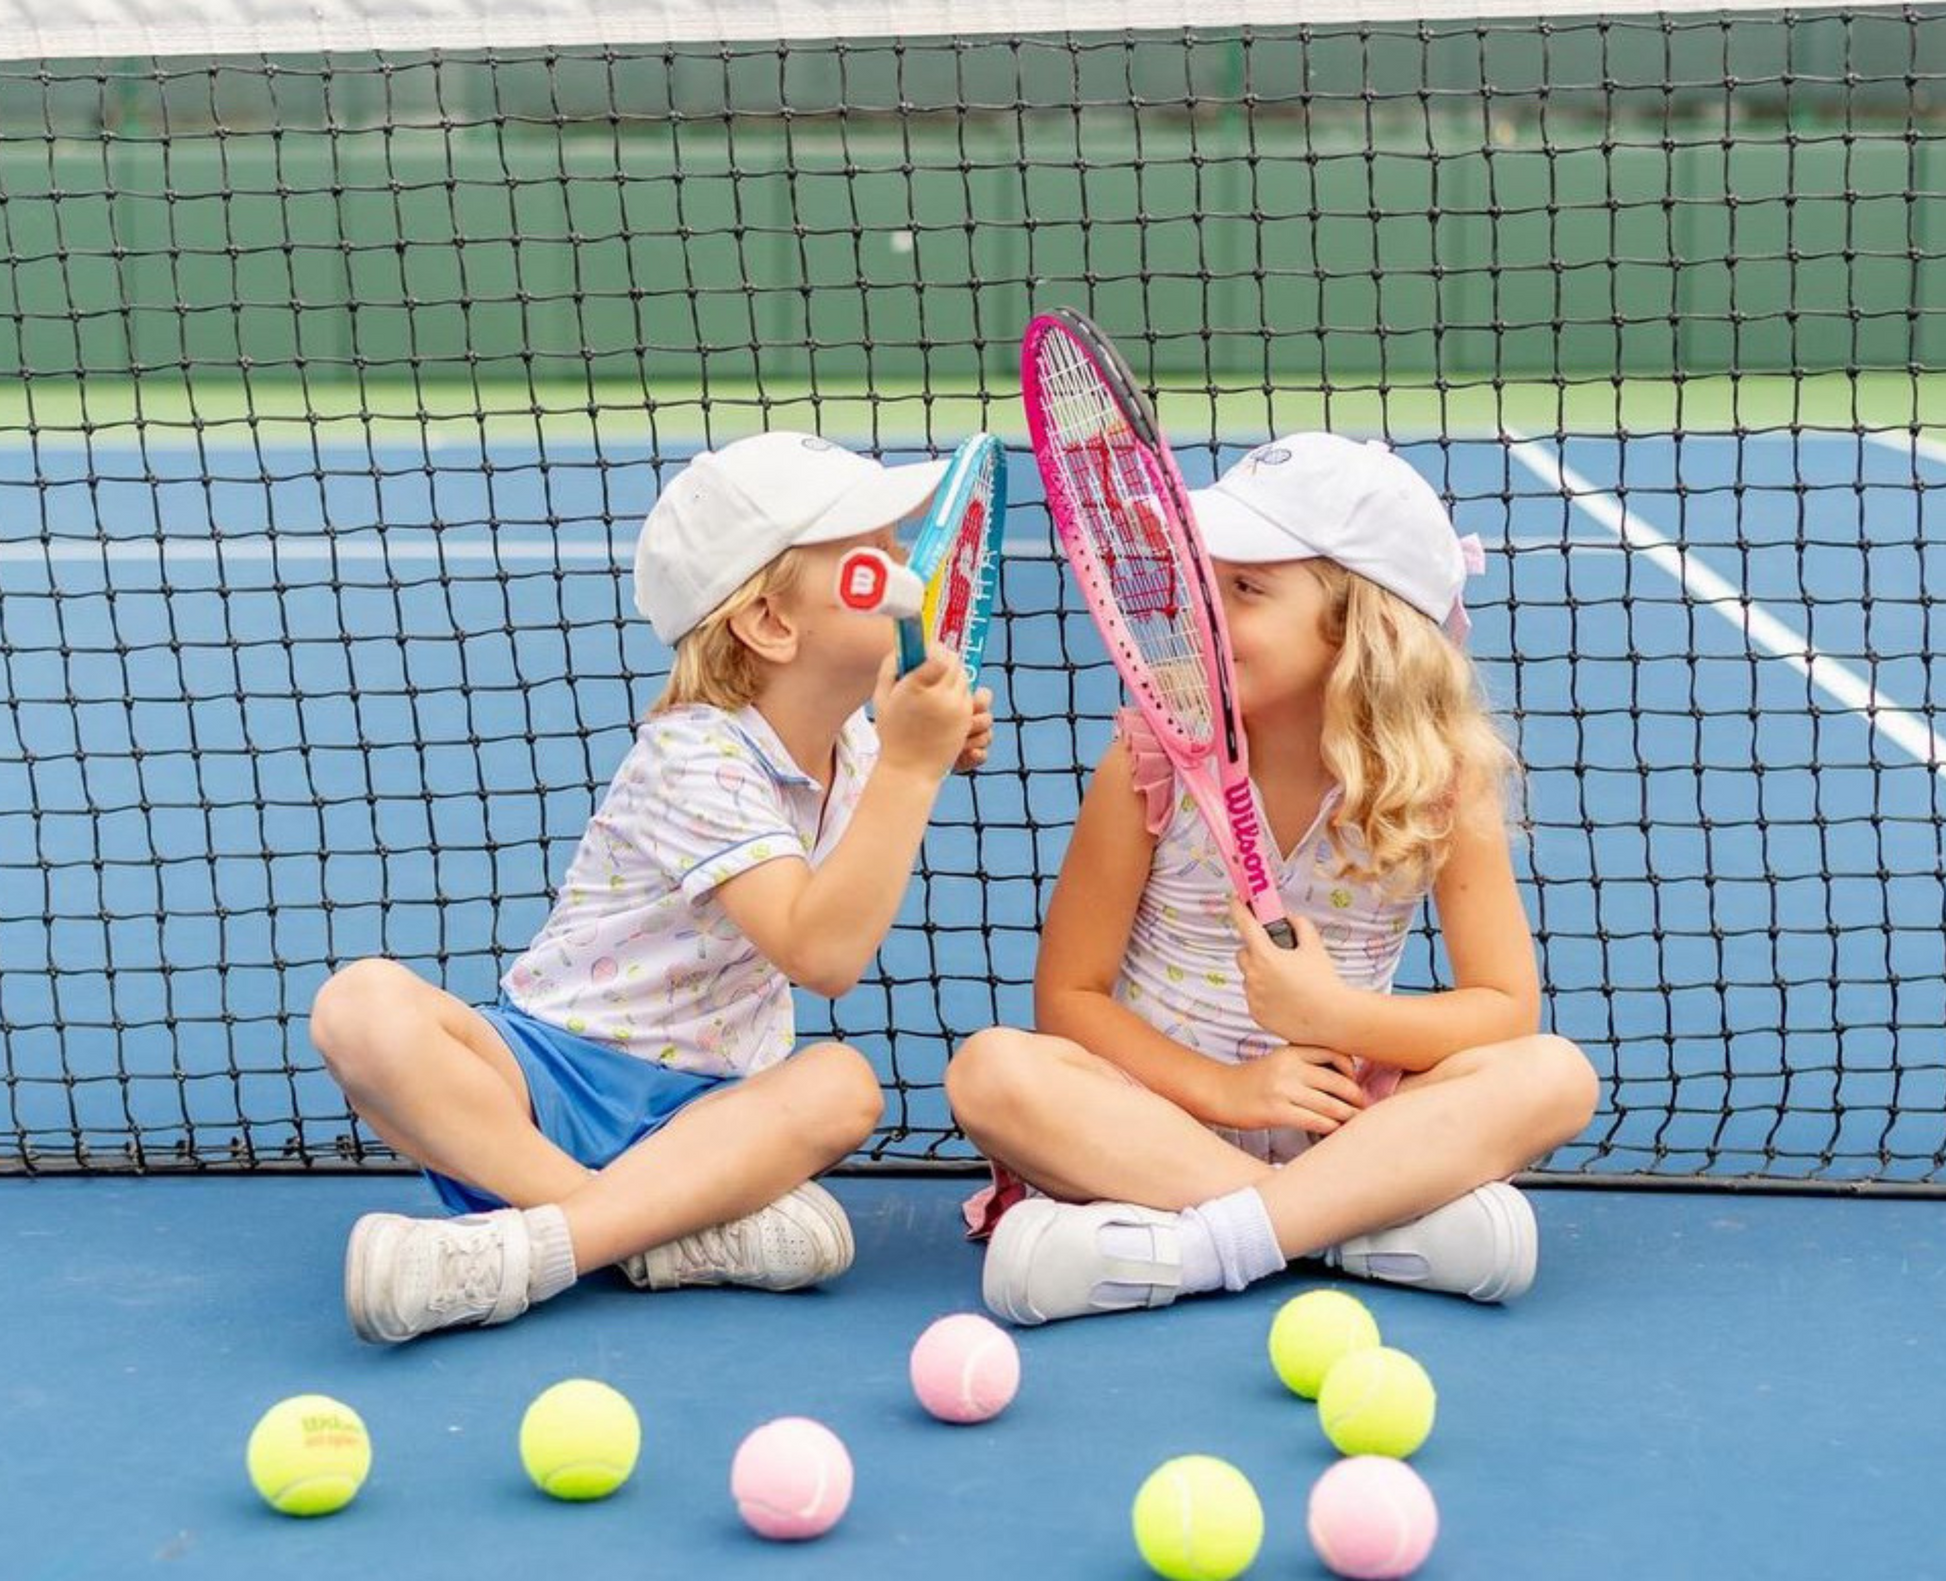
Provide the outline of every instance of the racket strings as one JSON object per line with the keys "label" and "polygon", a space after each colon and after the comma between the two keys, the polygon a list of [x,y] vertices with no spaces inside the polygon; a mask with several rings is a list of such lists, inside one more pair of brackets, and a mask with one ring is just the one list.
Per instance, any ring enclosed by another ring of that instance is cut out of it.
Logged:
{"label": "racket strings", "polygon": [[1208,740],[1214,727],[1203,628],[1198,619],[1172,524],[1172,508],[1141,439],[1129,425],[1093,362],[1064,334],[1049,334],[1041,338],[1036,352],[1044,409],[1056,443],[1052,448],[1068,524],[1079,536],[1145,672],[1149,685],[1182,734],[1196,741]]}
{"label": "racket strings", "polygon": [[988,543],[987,526],[992,485],[992,466],[989,462],[966,506],[956,537],[940,568],[933,639],[957,652],[963,652],[975,610],[979,607],[981,591],[995,574]]}

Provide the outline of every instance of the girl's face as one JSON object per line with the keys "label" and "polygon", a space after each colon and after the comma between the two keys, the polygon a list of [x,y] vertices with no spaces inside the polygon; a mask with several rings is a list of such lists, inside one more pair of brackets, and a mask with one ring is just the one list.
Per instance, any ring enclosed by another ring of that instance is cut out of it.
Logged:
{"label": "girl's face", "polygon": [[1327,593],[1305,562],[1248,563],[1213,561],[1235,663],[1239,700],[1244,715],[1319,699],[1338,652],[1322,635]]}

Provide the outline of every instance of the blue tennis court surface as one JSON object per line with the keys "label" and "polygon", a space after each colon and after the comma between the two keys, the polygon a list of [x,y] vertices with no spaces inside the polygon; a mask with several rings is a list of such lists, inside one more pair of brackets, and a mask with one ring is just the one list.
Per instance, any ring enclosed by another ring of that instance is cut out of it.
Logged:
{"label": "blue tennis court surface", "polygon": [[[648,457],[551,444],[364,441],[351,446],[42,446],[0,454],[0,625],[7,648],[0,722],[0,868],[21,903],[0,905],[17,1130],[111,1137],[138,1123],[163,1141],[255,1154],[314,1143],[342,1108],[307,1047],[301,1015],[330,964],[374,951],[410,959],[468,998],[490,998],[500,962],[525,942],[667,659],[631,606],[626,565],[658,476]],[[1532,912],[1544,945],[1554,1024],[1608,1062],[1610,1104],[1561,1168],[1928,1177],[1940,1167],[1936,1120],[1946,1105],[1937,711],[1945,692],[1930,589],[1946,581],[1945,467],[1924,446],[1811,434],[1406,445],[1490,553],[1472,593],[1478,655],[1527,761]],[[1012,533],[990,666],[1002,723],[990,768],[949,787],[885,975],[828,1014],[881,1060],[919,1155],[957,1156],[936,1081],[947,1044],[986,1023],[1026,1019],[1036,926],[1086,766],[1103,746],[1119,686],[1051,551],[1032,461],[1014,456]],[[1742,600],[1816,653],[1819,669],[1763,647]],[[1437,962],[1422,939],[1403,981],[1431,982]],[[1679,541],[1685,561],[1656,556],[1634,532]],[[1191,482],[1210,476],[1210,453],[1188,450]],[[1867,705],[1829,689],[1833,676],[1866,689]]]}
{"label": "blue tennis court surface", "polygon": [[[14,1362],[6,1385],[8,1576],[30,1581],[370,1573],[432,1581],[537,1573],[638,1580],[721,1577],[1139,1580],[1126,1511],[1146,1472],[1179,1452],[1222,1454],[1251,1476],[1266,1504],[1267,1537],[1253,1577],[1323,1578],[1302,1532],[1305,1491],[1333,1459],[1310,1407],[1281,1390],[1262,1348],[1276,1306],[1314,1281],[1299,1273],[1238,1296],[1021,1333],[1025,1381],[1010,1411],[984,1427],[948,1428],[921,1415],[905,1383],[906,1348],[933,1316],[977,1304],[978,1255],[957,1240],[958,1181],[842,1180],[835,1185],[857,1226],[859,1263],[831,1290],[799,1297],[696,1291],[653,1297],[598,1278],[512,1326],[375,1351],[354,1342],[339,1309],[337,1253],[357,1212],[430,1207],[430,1195],[409,1180],[9,1182],[0,1230],[0,1342]],[[1946,1545],[1934,1515],[1946,1356],[1946,1241],[1934,1203],[1553,1191],[1536,1194],[1545,1250],[1540,1284],[1507,1311],[1378,1287],[1362,1288],[1388,1339],[1420,1356],[1440,1391],[1438,1424],[1416,1461],[1442,1505],[1443,1534],[1424,1581],[1946,1577]],[[242,1447],[255,1416],[277,1397],[316,1389],[353,1403],[374,1433],[375,1471],[357,1503],[331,1520],[295,1523],[260,1506],[242,1474]],[[729,1458],[744,1431],[786,1412],[816,1415],[846,1438],[858,1472],[851,1512],[826,1540],[778,1549],[744,1532],[727,1496]],[[645,1429],[636,1478],[603,1506],[555,1505],[525,1482],[514,1451],[519,1414],[538,1389],[571,1374],[603,1377],[637,1403]]]}

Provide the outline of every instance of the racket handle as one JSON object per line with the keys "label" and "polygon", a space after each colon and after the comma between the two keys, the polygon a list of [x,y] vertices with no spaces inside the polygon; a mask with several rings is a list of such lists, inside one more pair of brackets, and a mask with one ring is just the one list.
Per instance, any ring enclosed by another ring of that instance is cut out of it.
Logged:
{"label": "racket handle", "polygon": [[883,615],[913,621],[924,611],[925,585],[911,569],[900,564],[878,549],[862,548],[850,551],[842,558],[837,571],[837,595],[842,606],[855,613]]}
{"label": "racket handle", "polygon": [[917,618],[901,618],[898,625],[899,647],[899,675],[905,676],[923,665],[928,657],[926,635],[922,621]]}

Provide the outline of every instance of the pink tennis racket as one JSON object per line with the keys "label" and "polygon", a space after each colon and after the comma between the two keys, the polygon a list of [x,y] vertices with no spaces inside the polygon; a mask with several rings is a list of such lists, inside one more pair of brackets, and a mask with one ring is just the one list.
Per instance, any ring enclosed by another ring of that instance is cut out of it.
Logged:
{"label": "pink tennis racket", "polygon": [[1023,395],[1033,447],[1062,548],[1116,666],[1223,853],[1236,891],[1278,944],[1296,946],[1266,854],[1265,838],[1249,784],[1247,746],[1236,698],[1230,651],[1213,573],[1193,521],[1187,492],[1152,410],[1123,358],[1096,326],[1080,313],[1063,307],[1033,319],[1023,342]]}

